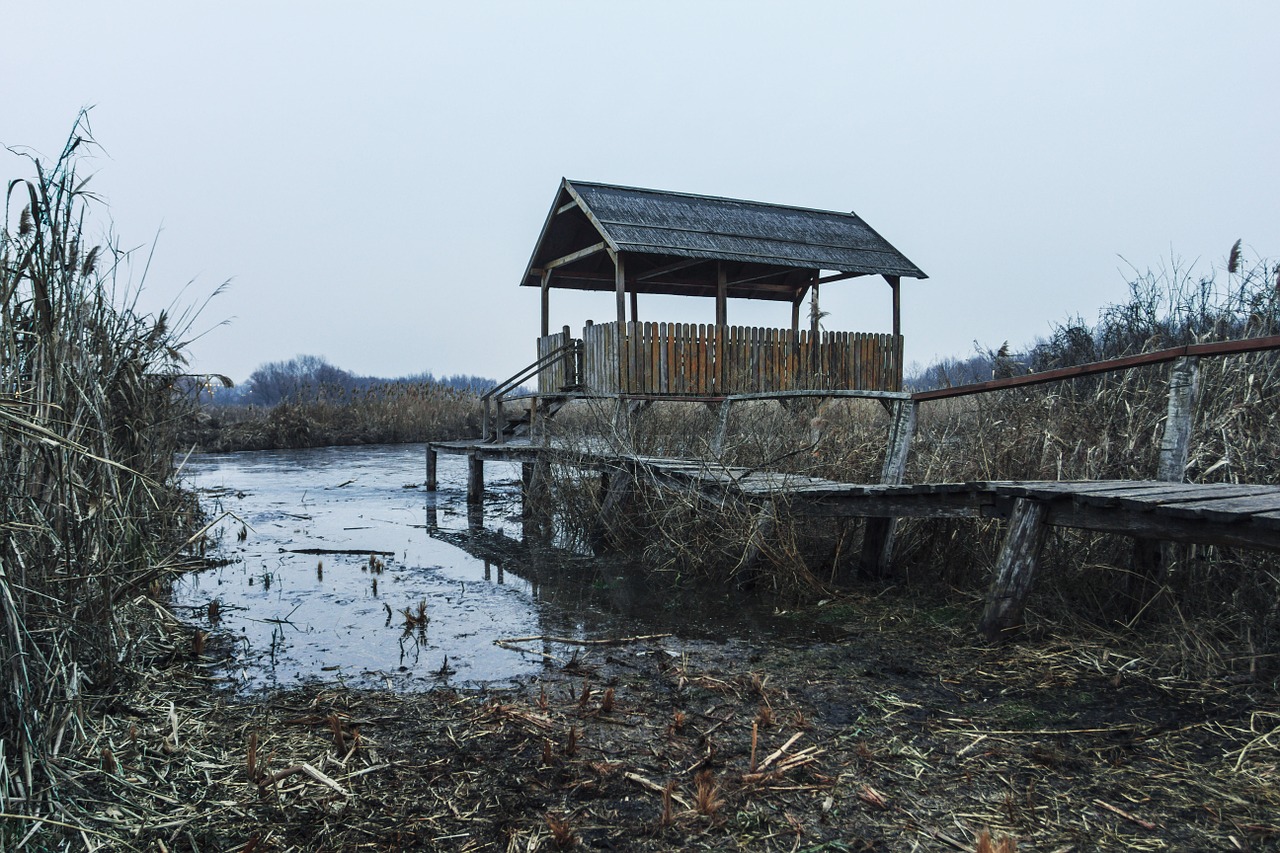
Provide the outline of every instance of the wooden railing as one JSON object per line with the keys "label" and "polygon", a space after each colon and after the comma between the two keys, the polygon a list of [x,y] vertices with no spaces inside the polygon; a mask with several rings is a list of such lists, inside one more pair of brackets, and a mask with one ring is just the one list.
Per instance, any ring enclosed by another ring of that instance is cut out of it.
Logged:
{"label": "wooden railing", "polygon": [[880,334],[823,331],[816,340],[806,331],[730,326],[654,323],[627,323],[621,336],[617,322],[588,325],[583,333],[583,384],[592,393],[667,396],[704,396],[816,389],[897,391],[901,385],[901,338]]}

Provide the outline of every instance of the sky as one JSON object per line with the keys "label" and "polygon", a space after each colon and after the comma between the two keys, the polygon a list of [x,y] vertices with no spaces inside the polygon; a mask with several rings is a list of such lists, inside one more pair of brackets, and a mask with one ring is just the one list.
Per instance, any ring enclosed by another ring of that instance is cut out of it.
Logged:
{"label": "sky", "polygon": [[[0,145],[55,158],[83,106],[100,149],[81,168],[104,201],[96,227],[136,251],[131,276],[141,311],[201,309],[192,329],[192,368],[244,380],[261,364],[309,353],[360,375],[467,374],[504,378],[534,360],[539,323],[538,290],[518,286],[561,177],[856,212],[930,276],[902,282],[903,330],[908,364],[1031,342],[1058,323],[1123,299],[1133,272],[1181,265],[1220,270],[1237,238],[1249,257],[1280,259],[1280,4],[1269,2],[718,2],[267,2],[0,2]],[[884,332],[890,325],[889,290],[879,278],[850,280],[822,288],[827,329]],[[613,318],[613,295],[551,292],[551,327]],[[640,319],[711,323],[714,301],[641,296]],[[788,327],[789,305],[730,300],[730,323]],[[29,177],[29,163],[0,150],[0,178]]]}

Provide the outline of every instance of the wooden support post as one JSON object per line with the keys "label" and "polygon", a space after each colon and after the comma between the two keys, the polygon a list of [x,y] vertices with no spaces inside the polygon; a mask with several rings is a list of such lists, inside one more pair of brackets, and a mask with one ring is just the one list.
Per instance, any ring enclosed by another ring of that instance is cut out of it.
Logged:
{"label": "wooden support post", "polygon": [[[895,402],[885,459],[883,464],[880,483],[888,485],[897,485],[903,483],[916,423],[918,404],[911,400],[900,400]],[[860,573],[865,576],[884,577],[889,571],[896,532],[897,518],[872,518],[866,518],[861,556],[859,561]]]}
{"label": "wooden support post", "polygon": [[717,326],[727,326],[727,272],[724,267],[723,262],[717,261],[717,284],[715,314],[715,321]]}
{"label": "wooden support post", "polygon": [[774,501],[766,501],[754,518],[752,530],[750,535],[736,574],[739,586],[748,586],[754,582],[758,568],[767,559],[768,543],[774,532],[777,521],[777,510]]}
{"label": "wooden support post", "polygon": [[1170,371],[1168,408],[1160,448],[1157,478],[1162,481],[1173,482],[1184,482],[1193,422],[1195,397],[1198,385],[1198,357],[1185,356],[1173,362]]}
{"label": "wooden support post", "polygon": [[547,495],[550,479],[550,467],[548,462],[540,456],[533,461],[522,463],[521,481],[522,485],[522,517],[528,519],[546,515],[549,508],[547,504]]}
{"label": "wooden support post", "polygon": [[438,453],[432,445],[428,444],[426,454],[426,491],[433,492],[437,491],[437,471]]}
{"label": "wooden support post", "polygon": [[716,431],[713,436],[710,449],[714,457],[718,457],[723,453],[725,444],[727,440],[728,425],[731,403],[727,398],[719,404],[718,423]]}
{"label": "wooden support post", "polygon": [[545,338],[549,333],[549,283],[552,271],[548,270],[542,273],[541,280],[541,336]]}
{"label": "wooden support post", "polygon": [[630,317],[632,323],[638,322],[638,294],[634,287],[629,291],[630,311]]}
{"label": "wooden support post", "polygon": [[620,331],[625,325],[626,319],[626,293],[625,262],[622,254],[618,253],[614,255],[615,271],[615,291],[617,320]]}
{"label": "wooden support post", "polygon": [[900,276],[894,275],[885,275],[884,277],[891,289],[892,293],[892,335],[896,338],[901,335],[901,317],[900,294]]}
{"label": "wooden support post", "polygon": [[[555,390],[562,391],[569,387],[577,384],[575,374],[575,351],[571,348],[565,352],[560,361],[560,370],[559,385]],[[574,342],[571,336],[571,327],[565,324],[562,328],[562,346],[571,347]]]}
{"label": "wooden support post", "polygon": [[466,500],[468,505],[479,505],[483,503],[484,489],[484,461],[477,453],[473,452],[467,455],[468,467],[467,492]]}
{"label": "wooden support post", "polygon": [[[1184,483],[1194,416],[1194,406],[1198,383],[1198,356],[1184,356],[1174,361],[1170,367],[1167,412],[1161,440],[1157,465],[1157,479],[1165,482]],[[1133,544],[1133,566],[1122,582],[1122,592],[1127,592],[1129,616],[1136,620],[1167,582],[1166,576],[1178,554],[1174,543],[1136,538]]]}
{"label": "wooden support post", "polygon": [[792,300],[792,306],[791,329],[795,336],[798,347],[798,334],[800,327],[800,313],[802,305],[808,290],[809,284],[797,290]]}
{"label": "wooden support post", "polygon": [[820,329],[819,285],[815,279],[812,285],[810,296],[811,303],[810,308],[810,341],[812,356],[811,370],[815,378],[822,368],[821,336]]}
{"label": "wooden support post", "polygon": [[526,461],[521,463],[521,494],[522,518],[529,518],[532,512],[530,499],[533,487],[534,469],[534,463]]}
{"label": "wooden support post", "polygon": [[626,349],[627,342],[626,319],[626,281],[624,256],[620,252],[613,255],[615,266],[615,287],[617,322],[615,329],[616,380],[618,392],[623,393],[629,390]]}
{"label": "wooden support post", "polygon": [[619,468],[601,475],[602,489],[604,493],[598,517],[591,537],[593,549],[603,551],[620,544],[626,532],[622,525],[622,519],[626,517],[625,509],[630,502],[636,486],[637,472]]}
{"label": "wooden support post", "polygon": [[895,379],[893,390],[901,390],[902,384],[903,370],[901,348],[897,345],[901,335],[900,277],[892,274],[884,277],[892,289],[892,333],[893,339],[892,346],[895,352]]}
{"label": "wooden support post", "polygon": [[1027,498],[1017,498],[1014,504],[979,628],[980,633],[987,639],[993,641],[1007,636],[1022,625],[1022,615],[1047,532],[1046,518],[1047,506],[1044,502]]}

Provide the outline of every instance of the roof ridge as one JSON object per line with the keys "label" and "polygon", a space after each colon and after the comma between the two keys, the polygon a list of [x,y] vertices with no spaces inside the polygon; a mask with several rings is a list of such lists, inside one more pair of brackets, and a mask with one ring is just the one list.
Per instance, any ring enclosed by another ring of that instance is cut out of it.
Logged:
{"label": "roof ridge", "polygon": [[689,198],[710,201],[718,201],[784,210],[793,210],[808,213],[815,213],[854,218],[866,225],[868,224],[854,211],[843,211],[745,199],[722,196],[675,191],[590,181],[580,181],[563,177],[565,183],[575,186],[585,186],[645,193],[656,195]]}

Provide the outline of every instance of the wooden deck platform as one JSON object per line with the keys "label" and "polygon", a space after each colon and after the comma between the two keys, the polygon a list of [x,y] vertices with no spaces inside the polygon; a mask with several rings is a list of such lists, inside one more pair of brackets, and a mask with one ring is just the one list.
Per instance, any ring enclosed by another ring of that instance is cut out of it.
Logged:
{"label": "wooden deck platform", "polygon": [[[723,466],[701,460],[639,456],[519,443],[445,442],[428,446],[428,489],[435,489],[435,454],[465,454],[469,460],[468,502],[482,501],[484,460],[500,460],[525,463],[525,483],[531,483],[534,463],[555,461],[600,471],[610,481],[605,513],[613,513],[624,504],[626,491],[646,482],[695,491],[715,501],[731,500],[756,509],[763,531],[781,514],[869,519],[866,540],[886,535],[871,520],[905,518],[1001,518],[1009,521],[989,593],[980,631],[994,639],[1019,627],[1025,599],[1033,579],[1042,545],[1049,527],[1070,527],[1151,540],[1253,548],[1280,552],[1280,485],[1194,484],[1159,481],[994,481],[923,484],[855,484],[747,468]],[[864,542],[864,562],[891,548],[891,527],[888,541]]]}

